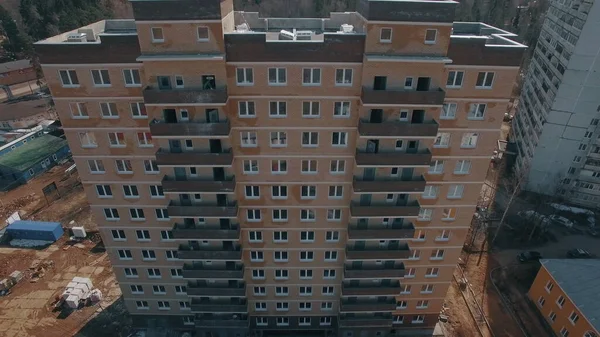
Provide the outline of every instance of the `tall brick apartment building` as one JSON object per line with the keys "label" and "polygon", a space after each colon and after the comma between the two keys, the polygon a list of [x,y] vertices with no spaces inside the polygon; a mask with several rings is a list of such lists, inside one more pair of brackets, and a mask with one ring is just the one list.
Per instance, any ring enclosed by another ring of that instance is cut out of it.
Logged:
{"label": "tall brick apartment building", "polygon": [[450,282],[487,170],[525,46],[511,40],[514,35],[482,23],[453,23],[455,1],[361,1],[357,12],[335,13],[320,19],[262,18],[258,13],[234,12],[231,0],[132,1],[135,20],[106,20],[38,42],[36,47],[90,203],[131,314],[197,332],[199,336],[256,336],[289,335],[363,337],[431,333]]}

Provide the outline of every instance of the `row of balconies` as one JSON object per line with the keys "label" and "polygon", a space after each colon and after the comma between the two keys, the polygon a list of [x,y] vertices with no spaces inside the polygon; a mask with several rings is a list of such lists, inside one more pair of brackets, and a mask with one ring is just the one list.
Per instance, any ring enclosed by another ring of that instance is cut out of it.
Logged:
{"label": "row of balconies", "polygon": [[[392,327],[393,318],[391,314],[384,314],[377,316],[355,316],[343,315],[339,317],[339,327],[345,328],[360,327]],[[195,321],[196,328],[229,328],[233,329],[248,328],[251,321],[247,318],[243,319],[241,318],[233,319],[229,318],[217,319],[210,319],[200,318]],[[296,322],[291,322],[287,325],[284,326],[275,324],[270,324],[270,326],[276,326],[278,330],[295,329],[323,329],[323,326],[319,326],[319,316],[315,316],[311,321],[310,326],[301,325]],[[269,316],[268,318],[275,321],[275,317]],[[261,328],[260,326],[256,326],[257,330]]]}
{"label": "row of balconies", "polygon": [[[369,299],[356,299],[342,300],[340,303],[340,313],[361,313],[384,312],[391,312],[395,311],[397,302],[393,295],[388,295],[385,300],[374,301]],[[235,299],[237,300],[221,301],[200,301],[196,302],[192,299],[191,312],[194,313],[247,313],[248,309],[246,301],[243,299]]]}

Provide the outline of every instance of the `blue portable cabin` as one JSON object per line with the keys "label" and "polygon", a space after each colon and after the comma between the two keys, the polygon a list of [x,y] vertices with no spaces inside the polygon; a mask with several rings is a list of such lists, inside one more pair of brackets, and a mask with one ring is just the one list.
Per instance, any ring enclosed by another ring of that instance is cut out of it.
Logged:
{"label": "blue portable cabin", "polygon": [[7,226],[6,231],[10,236],[13,239],[41,240],[54,242],[62,236],[64,232],[60,223],[56,222],[25,221],[18,220]]}

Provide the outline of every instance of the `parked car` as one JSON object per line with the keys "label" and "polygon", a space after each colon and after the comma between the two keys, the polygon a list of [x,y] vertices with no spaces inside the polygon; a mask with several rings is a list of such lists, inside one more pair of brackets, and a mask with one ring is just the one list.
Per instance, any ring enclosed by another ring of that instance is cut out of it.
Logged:
{"label": "parked car", "polygon": [[547,225],[550,221],[548,217],[540,213],[536,212],[532,210],[529,210],[525,211],[521,211],[517,213],[518,216],[527,221],[537,222],[537,224],[543,225]]}
{"label": "parked car", "polygon": [[540,253],[536,251],[527,251],[525,252],[521,252],[521,253],[517,255],[518,260],[523,263],[531,261],[536,261],[541,259],[542,257],[541,253]]}
{"label": "parked car", "polygon": [[583,249],[572,249],[567,252],[567,257],[570,258],[591,258],[592,256],[589,252]]}
{"label": "parked car", "polygon": [[552,223],[560,225],[568,228],[572,228],[574,224],[572,221],[564,217],[556,215],[550,215],[548,218]]}

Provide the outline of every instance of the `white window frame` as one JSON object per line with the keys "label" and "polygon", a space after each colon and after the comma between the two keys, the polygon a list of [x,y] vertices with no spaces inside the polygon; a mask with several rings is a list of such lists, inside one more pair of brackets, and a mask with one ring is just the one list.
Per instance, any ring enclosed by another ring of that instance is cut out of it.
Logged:
{"label": "white window frame", "polygon": [[287,262],[289,261],[289,252],[287,251],[274,251],[273,254],[273,261],[278,263]]}
{"label": "white window frame", "polygon": [[254,101],[239,101],[238,104],[238,117],[241,118],[256,118],[256,106]]}
{"label": "white window frame", "polygon": [[300,221],[303,222],[315,222],[316,220],[316,211],[312,209],[301,209],[300,212]]}
{"label": "white window frame", "polygon": [[[461,88],[463,84],[464,80],[464,76],[465,72],[461,70],[450,70],[448,73],[448,77],[446,83],[446,88]],[[450,80],[451,76],[452,72],[453,73],[452,80]],[[450,82],[453,84],[448,84]]]}
{"label": "white window frame", "polygon": [[[133,170],[132,168],[131,161],[127,159],[116,159],[115,162],[116,169],[118,174],[133,174]],[[122,169],[121,171],[119,167],[120,165],[123,170]],[[118,164],[120,163],[121,165]],[[129,167],[130,169],[127,168]]]}
{"label": "white window frame", "polygon": [[[492,89],[495,81],[495,72],[489,71],[485,71],[481,72],[478,72],[476,80],[476,83],[475,88],[478,89]],[[480,74],[484,74],[483,76],[483,80],[481,84],[482,85],[478,85],[477,81],[478,82]],[[488,77],[490,77],[491,75],[491,83],[487,84],[485,83],[488,82]]]}
{"label": "white window frame", "polygon": [[[438,30],[436,29],[426,29],[424,39],[424,44],[435,44],[437,40]],[[434,36],[433,40],[429,39],[428,41],[427,36],[429,32],[430,32],[432,31],[434,32]]]}
{"label": "white window frame", "polygon": [[82,148],[97,148],[98,146],[97,141],[95,135],[95,133],[91,131],[87,131],[85,132],[79,132],[78,135],[80,142]]}
{"label": "white window frame", "polygon": [[[267,75],[268,85],[271,86],[283,86],[287,85],[287,69],[283,67],[271,67],[269,68],[268,69]],[[271,71],[275,71],[275,81],[271,81]],[[280,71],[283,70],[283,76],[280,76],[281,75]],[[283,82],[281,78],[281,77],[283,77]]]}
{"label": "white window frame", "polygon": [[260,186],[256,185],[248,185],[244,186],[245,199],[260,199]]}
{"label": "white window frame", "polygon": [[247,220],[245,221],[252,222],[258,222],[262,221],[262,213],[260,209],[247,209],[247,216],[246,214]]}
{"label": "white window frame", "polygon": [[[328,189],[328,199],[342,199],[344,195],[344,186],[342,185],[330,185]],[[332,194],[333,191],[333,196]]]}
{"label": "white window frame", "polygon": [[430,260],[435,261],[443,260],[445,255],[445,250],[443,249],[436,249],[432,251],[430,258]]}
{"label": "white window frame", "polygon": [[487,104],[483,103],[474,103],[469,105],[469,110],[467,115],[467,119],[470,120],[483,120],[485,119],[485,115],[487,108]]}
{"label": "white window frame", "polygon": [[138,187],[135,185],[122,185],[123,195],[125,199],[138,199],[140,196]]}
{"label": "white window frame", "polygon": [[351,114],[351,102],[349,101],[335,101],[334,104],[333,117],[336,118],[349,118]]}
{"label": "white window frame", "polygon": [[436,185],[426,185],[423,193],[421,197],[423,199],[434,199],[438,197],[439,193],[440,187]]}
{"label": "white window frame", "polygon": [[463,134],[461,138],[461,143],[460,148],[467,149],[472,149],[477,147],[478,139],[479,141],[480,134],[475,132],[468,132]]}
{"label": "white window frame", "polygon": [[[319,146],[319,132],[315,131],[303,131],[301,134],[301,143],[302,147],[306,147],[315,148]],[[308,141],[305,145],[304,141],[305,139],[305,134],[308,134]],[[316,137],[312,137],[315,136],[316,134]]]}
{"label": "white window frame", "polygon": [[258,147],[258,145],[257,132],[253,131],[241,131],[240,134],[240,143],[241,147],[249,148],[254,147]]}
{"label": "white window frame", "polygon": [[97,197],[103,199],[108,199],[113,198],[112,189],[110,184],[97,184],[99,185],[95,185]]}
{"label": "white window frame", "polygon": [[[62,87],[67,88],[75,88],[80,87],[80,84],[76,70],[72,69],[64,69],[58,71],[59,75],[59,77],[61,80]],[[65,74],[69,81],[70,82],[65,84],[64,79],[62,74]]]}
{"label": "white window frame", "polygon": [[[258,174],[259,172],[259,164],[258,160],[256,160],[244,159],[242,163],[243,168],[243,172],[245,175]],[[251,170],[247,170],[248,167]]]}
{"label": "white window frame", "polygon": [[330,222],[337,222],[341,221],[342,216],[342,212],[341,209],[328,209],[327,212],[327,221]]}
{"label": "white window frame", "polygon": [[[164,31],[162,27],[152,27],[150,28],[151,34],[151,38],[153,43],[161,43],[165,41]],[[158,34],[155,33],[160,32],[161,37],[157,37]]]}
{"label": "white window frame", "polygon": [[429,208],[420,208],[419,214],[417,220],[420,221],[430,221],[433,213],[433,209]]}
{"label": "white window frame", "polygon": [[87,104],[84,102],[73,102],[69,104],[69,105],[71,113],[71,118],[74,119],[89,119],[89,113],[87,109]]}
{"label": "white window frame", "polygon": [[248,231],[248,242],[253,243],[259,243],[263,242],[262,232],[261,231],[257,231],[251,230],[253,231]]}
{"label": "white window frame", "polygon": [[[286,118],[287,116],[287,102],[285,101],[269,101],[269,117],[272,118]],[[275,111],[273,111],[272,107],[275,107]]]}
{"label": "white window frame", "polygon": [[315,185],[303,185],[301,186],[301,190],[300,197],[301,195],[301,200],[309,200],[316,199],[317,193],[317,186]]}
{"label": "white window frame", "polygon": [[303,243],[313,243],[315,240],[315,236],[316,236],[314,231],[301,231],[300,234],[300,242]]}
{"label": "white window frame", "polygon": [[428,174],[434,175],[438,175],[443,174],[444,168],[444,161],[442,160],[432,160],[432,162],[431,162],[428,170]]}
{"label": "white window frame", "polygon": [[447,148],[450,146],[451,138],[451,134],[446,132],[439,132],[436,136],[436,138],[433,145],[434,148]]}
{"label": "white window frame", "polygon": [[447,199],[460,199],[462,198],[464,194],[465,186],[461,184],[453,184],[449,186],[447,194]]}
{"label": "white window frame", "polygon": [[[197,41],[200,42],[206,42],[210,41],[210,28],[207,26],[197,26],[196,29]],[[200,30],[201,29],[205,29],[206,31],[206,37],[201,37]]]}
{"label": "white window frame", "polygon": [[277,200],[284,200],[288,198],[288,192],[287,185],[272,185],[271,188],[271,195],[272,199]]}
{"label": "white window frame", "polygon": [[[351,68],[337,68],[335,71],[335,86],[352,86],[353,82],[353,69]],[[341,82],[337,80],[341,78]],[[348,74],[349,71],[349,76]]]}
{"label": "white window frame", "polygon": [[[271,161],[271,174],[274,175],[283,175],[287,174],[287,160],[276,159]],[[284,169],[281,168],[283,167]]]}
{"label": "white window frame", "polygon": [[[108,69],[93,69],[91,70],[90,70],[92,81],[94,85],[94,87],[111,87],[111,82],[110,75]],[[99,75],[97,77],[100,81],[98,84],[94,75],[95,74]]]}
{"label": "white window frame", "polygon": [[119,117],[119,109],[117,109],[117,104],[114,102],[101,102],[97,104],[100,105],[100,118],[105,119],[118,119]]}
{"label": "white window frame", "polygon": [[[127,144],[127,143],[124,132],[110,132],[108,133],[109,147],[112,148],[125,148]],[[120,134],[123,137],[119,137]],[[120,142],[123,141],[123,143]]]}
{"label": "white window frame", "polygon": [[271,135],[270,143],[271,147],[287,147],[287,132],[283,131],[271,131],[270,137]]}
{"label": "white window frame", "polygon": [[[348,145],[348,132],[342,131],[334,131],[333,133],[332,131],[331,146],[334,147],[347,147]],[[337,134],[337,142],[336,144],[335,140]]]}
{"label": "white window frame", "polygon": [[[305,86],[320,86],[322,81],[322,73],[321,68],[303,68],[302,71],[302,85]],[[305,82],[305,72],[310,71],[310,76],[309,82]],[[318,83],[316,80],[315,82],[315,77],[318,77]]]}
{"label": "white window frame", "polygon": [[[144,160],[143,165],[144,163],[144,170],[145,174],[158,174],[160,173],[160,169],[156,163],[156,161],[151,159],[146,159],[148,160]],[[147,169],[150,168],[150,170]],[[153,169],[156,168],[156,170]]]}
{"label": "white window frame", "polygon": [[[149,148],[154,147],[154,145],[152,141],[152,136],[151,132],[137,132],[137,136],[138,146],[141,148]],[[139,136],[141,135],[142,137]]]}
{"label": "white window frame", "polygon": [[[317,174],[318,172],[318,161],[313,159],[306,159],[301,161],[301,174]],[[317,165],[315,165],[315,170],[310,170],[313,162]],[[310,169],[308,170],[304,170],[304,166],[305,161],[307,163],[306,168]]]}
{"label": "white window frame", "polygon": [[[125,84],[125,87],[140,87],[142,86],[140,73],[139,69],[123,69],[122,74],[123,72],[123,80]],[[131,78],[131,83],[127,83],[128,81],[127,75],[128,73],[130,80]],[[136,83],[136,78],[135,73],[137,73],[137,79],[138,81]]]}
{"label": "white window frame", "polygon": [[453,173],[457,175],[464,175],[469,174],[472,166],[472,162],[469,160],[457,160]]}
{"label": "white window frame", "polygon": [[165,197],[163,189],[161,185],[149,185],[149,189],[151,198],[154,199],[164,199]]}
{"label": "white window frame", "polygon": [[344,174],[345,172],[346,161],[344,160],[331,160],[330,163],[330,174],[335,175],[340,174]]}
{"label": "white window frame", "polygon": [[120,218],[118,210],[115,208],[104,208],[103,211],[105,218],[108,221],[116,221],[120,220]]}
{"label": "white window frame", "polygon": [[443,120],[452,120],[456,119],[456,113],[458,109],[458,107],[457,103],[444,103],[440,114],[440,119]]}
{"label": "white window frame", "polygon": [[[303,101],[301,106],[302,110],[302,117],[305,118],[319,118],[320,116],[320,102],[318,101]],[[306,110],[305,107],[309,107]]]}
{"label": "white window frame", "polygon": [[[236,82],[237,86],[253,86],[254,84],[254,75],[253,68],[251,67],[237,67],[236,70]],[[242,76],[239,75],[241,74]]]}
{"label": "white window frame", "polygon": [[[382,43],[391,43],[393,38],[393,29],[390,27],[381,27],[379,33],[379,42]],[[388,39],[384,39],[383,37],[384,33],[384,29],[385,31],[389,31],[389,37]]]}
{"label": "white window frame", "polygon": [[132,102],[134,103],[130,103],[130,109],[132,116],[133,119],[147,119],[148,117],[144,102]]}

